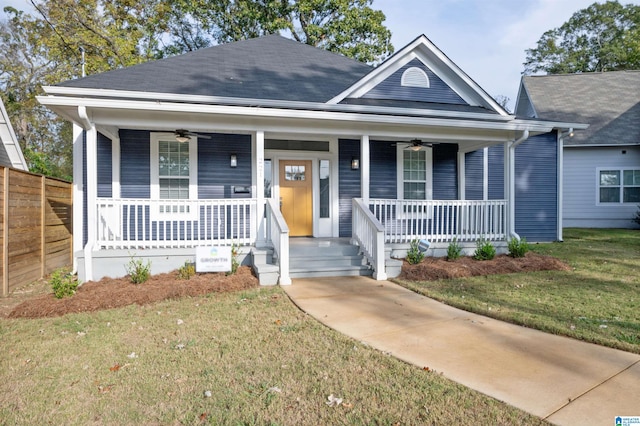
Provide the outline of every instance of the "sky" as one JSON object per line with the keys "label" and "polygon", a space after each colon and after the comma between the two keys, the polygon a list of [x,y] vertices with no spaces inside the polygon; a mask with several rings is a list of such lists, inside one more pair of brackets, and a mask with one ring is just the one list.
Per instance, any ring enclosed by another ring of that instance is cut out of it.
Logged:
{"label": "sky", "polygon": [[[535,47],[537,41],[545,31],[559,27],[570,18],[573,13],[592,4],[596,0],[373,0],[373,8],[381,10],[386,14],[385,25],[392,31],[392,42],[397,51],[423,33],[459,67],[492,96],[507,96],[510,100],[508,107],[512,110],[514,106],[527,49]],[[30,6],[28,0],[0,0],[0,19],[4,14],[1,10],[8,5],[24,10]],[[624,4],[640,4],[640,0],[619,0]]]}

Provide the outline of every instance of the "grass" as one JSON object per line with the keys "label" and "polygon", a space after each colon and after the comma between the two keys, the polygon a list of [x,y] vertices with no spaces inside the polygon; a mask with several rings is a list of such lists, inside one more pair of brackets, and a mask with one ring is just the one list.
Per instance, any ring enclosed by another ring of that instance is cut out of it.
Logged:
{"label": "grass", "polygon": [[525,326],[635,353],[640,353],[640,246],[640,230],[623,230],[565,229],[563,243],[531,244],[532,250],[539,253],[554,256],[568,263],[574,270],[559,272],[555,271],[520,274],[499,275],[431,282],[397,282],[413,290],[456,307]]}
{"label": "grass", "polygon": [[[541,420],[448,380],[437,373],[411,366],[326,328],[294,307],[279,287],[162,302],[144,307],[135,306],[98,312],[35,320],[0,320],[1,355],[0,360],[0,424],[231,424],[235,425],[400,424],[466,424],[471,420],[479,424],[543,424]],[[325,403],[330,394],[343,399],[342,405],[331,407]]]}

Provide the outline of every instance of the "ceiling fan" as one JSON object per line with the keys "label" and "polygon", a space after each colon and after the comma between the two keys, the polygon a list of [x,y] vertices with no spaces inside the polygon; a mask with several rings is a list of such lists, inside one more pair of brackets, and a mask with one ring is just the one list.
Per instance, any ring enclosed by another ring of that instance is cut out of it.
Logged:
{"label": "ceiling fan", "polygon": [[434,143],[429,142],[425,142],[421,140],[416,138],[417,139],[413,139],[408,142],[404,143],[400,143],[394,144],[395,146],[402,145],[406,145],[406,149],[408,149],[414,151],[420,151],[424,147],[428,148],[432,148],[434,144]]}
{"label": "ceiling fan", "polygon": [[200,138],[205,139],[211,139],[211,136],[198,134],[196,133],[191,132],[185,129],[176,129],[174,133],[176,141],[181,142],[186,142],[190,140],[191,136]]}

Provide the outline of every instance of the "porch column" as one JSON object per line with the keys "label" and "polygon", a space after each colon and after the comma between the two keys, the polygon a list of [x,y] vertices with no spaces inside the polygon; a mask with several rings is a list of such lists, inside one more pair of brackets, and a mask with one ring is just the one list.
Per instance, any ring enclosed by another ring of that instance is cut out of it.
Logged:
{"label": "porch column", "polygon": [[92,254],[96,237],[97,205],[97,133],[95,125],[91,124],[91,126],[86,132],[86,152],[87,184],[85,190],[85,194],[87,198],[87,243],[84,250],[85,256],[85,278],[88,282],[93,279],[92,262]]}
{"label": "porch column", "polygon": [[360,160],[361,180],[361,197],[367,205],[370,197],[370,155],[369,136],[364,134],[361,138]]}
{"label": "porch column", "polygon": [[264,212],[265,208],[264,185],[264,131],[256,131],[252,136],[252,146],[253,144],[252,155],[253,185],[254,191],[253,198],[257,199],[257,204],[255,224],[256,235],[256,247],[263,247],[267,244],[264,237],[265,233],[265,227]]}
{"label": "porch column", "polygon": [[458,186],[459,192],[458,196],[460,200],[466,200],[466,165],[465,161],[466,155],[466,151],[459,151],[457,155],[458,169]]}
{"label": "porch column", "polygon": [[78,267],[76,253],[80,252],[83,248],[83,222],[85,219],[83,216],[83,151],[83,128],[74,123],[73,126],[73,152],[73,219],[73,234],[76,238],[73,238],[73,271],[77,273]]}

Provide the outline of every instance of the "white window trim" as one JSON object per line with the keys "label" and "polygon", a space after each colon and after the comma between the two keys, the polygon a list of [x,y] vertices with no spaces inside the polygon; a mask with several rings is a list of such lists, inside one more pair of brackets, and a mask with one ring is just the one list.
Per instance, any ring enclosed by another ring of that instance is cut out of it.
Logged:
{"label": "white window trim", "polygon": [[[624,199],[624,172],[632,170],[635,171],[640,171],[640,168],[628,167],[617,167],[600,167],[596,169],[596,195],[595,193],[596,201],[596,205],[601,206],[626,206],[638,204],[637,202],[625,202]],[[600,175],[601,171],[616,171],[620,172],[620,181],[619,190],[620,202],[601,202],[600,199]],[[639,187],[636,185],[626,185],[626,187]]]}
{"label": "white window trim", "polygon": [[[174,141],[175,137],[174,133],[151,133],[150,138],[150,192],[151,200],[160,200],[159,171],[159,141],[164,140]],[[187,142],[189,146],[189,200],[197,200],[198,196],[197,179],[198,174],[197,161],[197,137],[191,135],[191,139]],[[185,213],[161,213],[158,208],[159,204],[153,203],[153,207],[151,212],[153,216],[166,218],[168,215],[177,216],[190,219],[198,216],[196,209],[190,209],[190,211]]]}
{"label": "white window trim", "polygon": [[[406,146],[405,144],[399,143],[397,146],[397,152],[396,156],[397,160],[397,199],[404,200],[404,163],[403,159]],[[433,195],[433,181],[432,177],[433,169],[433,165],[432,156],[433,158],[432,148],[427,147],[423,147],[423,150],[426,151],[426,175],[425,200],[431,200]]]}

